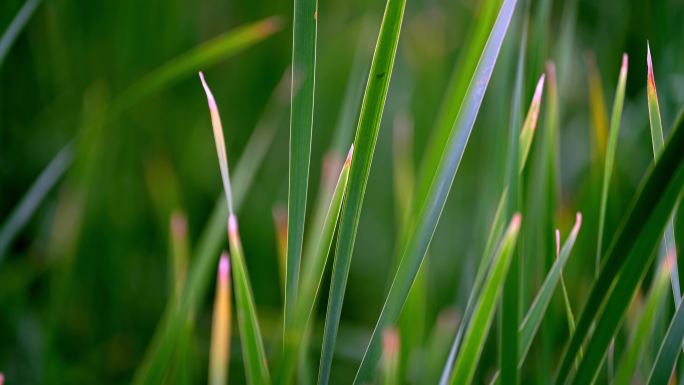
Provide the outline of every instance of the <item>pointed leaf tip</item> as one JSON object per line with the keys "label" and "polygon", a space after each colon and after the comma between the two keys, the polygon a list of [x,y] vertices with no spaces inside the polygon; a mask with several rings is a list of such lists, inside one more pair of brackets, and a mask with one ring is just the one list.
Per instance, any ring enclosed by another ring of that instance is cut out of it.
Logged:
{"label": "pointed leaf tip", "polygon": [[202,71],[199,71],[199,76],[201,80],[202,85],[205,91],[210,109],[216,109],[216,103],[213,94],[210,89],[205,79],[204,75]]}
{"label": "pointed leaf tip", "polygon": [[621,72],[626,72],[628,68],[628,55],[627,53],[623,53],[622,59]]}
{"label": "pointed leaf tip", "polygon": [[219,265],[218,274],[219,280],[225,281],[229,279],[228,278],[230,273],[230,263],[229,256],[227,252],[228,251],[223,251],[220,258]]}
{"label": "pointed leaf tip", "polygon": [[390,357],[394,356],[397,354],[399,346],[399,338],[397,330],[394,328],[389,328],[384,330],[382,334],[383,338],[383,348],[386,355]]}
{"label": "pointed leaf tip", "polygon": [[519,230],[522,219],[522,215],[518,212],[513,215],[510,225],[510,230],[516,232]]}
{"label": "pointed leaf tip", "polygon": [[230,237],[237,235],[238,231],[238,227],[237,220],[234,214],[230,214],[229,216],[228,223],[228,232]]}
{"label": "pointed leaf tip", "polygon": [[354,144],[352,143],[349,150],[347,157],[345,161],[345,166],[349,166],[352,159],[354,147]]}
{"label": "pointed leaf tip", "polygon": [[573,233],[577,233],[578,232],[580,227],[581,227],[582,221],[582,214],[581,212],[577,212],[576,215],[576,220],[572,230]]}

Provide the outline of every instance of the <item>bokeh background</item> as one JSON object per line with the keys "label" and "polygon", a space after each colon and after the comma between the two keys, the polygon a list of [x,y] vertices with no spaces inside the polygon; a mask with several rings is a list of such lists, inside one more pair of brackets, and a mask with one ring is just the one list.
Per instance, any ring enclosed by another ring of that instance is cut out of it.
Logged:
{"label": "bokeh background", "polygon": [[[183,0],[103,1],[42,0],[0,66],[0,222],[5,222],[37,177],[65,146],[70,146],[74,160],[25,225],[0,253],[0,368],[9,384],[128,383],[142,359],[170,295],[169,220],[175,209],[186,213],[192,246],[196,243],[222,190],[206,101],[194,68],[177,77],[172,84],[138,101],[114,118],[108,115],[113,102],[132,84],[176,56],[238,26],[278,14],[281,29],[264,41],[204,69],[222,112],[230,165],[235,166],[260,118],[266,113],[278,130],[238,213],[250,277],[266,336],[276,334],[281,302],[273,208],[287,202],[288,106],[275,103],[272,96],[291,60],[292,1]],[[536,0],[521,1],[429,253],[426,335],[442,311],[463,308],[504,178],[510,99],[521,19],[529,17],[528,62],[524,84],[526,105],[548,59],[558,66],[561,113],[559,224],[565,234],[577,210],[592,210],[599,198],[592,172],[596,147],[588,75],[595,68],[605,105],[611,107],[622,53],[630,55],[627,92],[607,219],[607,233],[611,234],[652,159],[646,99],[646,44],[650,43],[666,133],[684,99],[684,2],[677,0],[651,1]],[[368,186],[343,310],[341,352],[332,373],[340,384],[350,380],[385,297],[397,251],[399,222],[393,189],[392,137],[396,124],[413,126],[411,163],[418,167],[444,94],[478,10],[478,0],[409,0]],[[380,0],[320,0],[314,122],[309,197],[316,198],[324,156],[331,151],[342,157],[352,140],[362,89],[385,3]],[[566,274],[572,303],[579,311],[593,276],[595,220],[587,219]],[[198,383],[205,380],[213,291],[209,291],[196,321],[194,362]],[[525,379],[539,379],[550,372],[555,357],[540,358],[524,370]],[[0,30],[4,30],[24,3],[19,0],[0,1]],[[529,291],[538,286],[543,275],[543,262],[529,264]],[[547,338],[560,354],[567,332],[559,328]],[[240,356],[235,352],[231,374],[235,384],[242,381]],[[557,297],[552,304],[551,319],[563,319],[562,303]],[[319,326],[325,309],[319,305]],[[540,262],[553,256],[537,255]]]}

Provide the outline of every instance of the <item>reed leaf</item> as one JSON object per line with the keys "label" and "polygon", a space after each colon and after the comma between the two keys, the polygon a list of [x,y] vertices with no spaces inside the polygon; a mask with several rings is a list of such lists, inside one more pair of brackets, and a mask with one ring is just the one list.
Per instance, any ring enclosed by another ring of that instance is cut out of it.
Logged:
{"label": "reed leaf", "polygon": [[290,126],[289,163],[288,219],[285,300],[285,326],[289,325],[293,318],[296,305],[305,222],[313,119],[316,57],[317,0],[294,0],[292,67],[292,81]]}
{"label": "reed leaf", "polygon": [[448,384],[466,384],[471,383],[481,355],[485,340],[490,328],[498,300],[503,289],[503,284],[514,252],[522,216],[515,214],[501,240],[497,251],[492,261],[492,265],[483,285],[482,291],[475,306],[472,319],[465,334],[462,348],[455,363],[453,372],[449,378]]}
{"label": "reed leaf", "polygon": [[355,153],[350,168],[348,185],[340,218],[340,226],[331,281],[331,285],[326,316],[319,373],[319,385],[328,384],[347,280],[366,186],[388,89],[405,8],[406,0],[388,0],[382,22],[366,86],[354,143]]}

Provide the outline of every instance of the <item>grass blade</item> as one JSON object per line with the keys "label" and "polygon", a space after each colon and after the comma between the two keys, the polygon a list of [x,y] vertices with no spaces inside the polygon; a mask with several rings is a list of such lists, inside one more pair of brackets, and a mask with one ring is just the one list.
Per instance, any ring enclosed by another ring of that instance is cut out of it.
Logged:
{"label": "grass blade", "polygon": [[39,176],[5,221],[0,229],[0,263],[2,263],[11,243],[35,212],[43,200],[61,178],[72,163],[74,155],[72,145],[68,144],[61,149]]}
{"label": "grass blade", "polygon": [[[648,109],[654,158],[655,162],[663,147],[664,139],[659,105],[654,76],[650,48],[647,43],[647,65],[648,69],[647,82]],[[674,253],[675,257],[673,260],[673,267],[670,271],[673,294],[676,306],[681,302],[681,293],[676,256],[676,247],[674,233],[674,219],[671,217],[666,228],[664,238],[666,253]]]}
{"label": "grass blade", "polygon": [[294,315],[296,304],[304,230],[307,198],[314,104],[316,54],[317,0],[294,0],[292,71],[292,97],[290,121],[288,217],[285,300],[285,325],[289,325]]}
{"label": "grass blade", "polygon": [[397,320],[424,257],[437,224],[471,132],[500,49],[515,7],[516,0],[506,0],[503,4],[474,74],[460,110],[454,124],[438,166],[430,180],[431,186],[421,206],[412,231],[409,235],[399,267],[397,271],[356,377],[355,383],[367,382],[375,369],[380,355],[380,332]]}
{"label": "grass blade", "polygon": [[270,378],[266,364],[266,358],[248,274],[244,260],[244,254],[239,234],[237,219],[233,210],[232,195],[225,144],[221,120],[215,100],[205,80],[204,75],[200,71],[200,78],[207,96],[212,122],[212,126],[228,210],[228,238],[233,269],[233,279],[235,287],[236,309],[247,382],[251,384],[270,384]]}
{"label": "grass blade", "polygon": [[224,59],[233,55],[263,40],[281,29],[281,20],[277,17],[270,17],[260,21],[239,27],[207,41],[192,49],[174,58],[155,70],[151,72],[123,91],[115,98],[110,114],[115,116],[125,111],[162,89],[178,81],[183,77],[213,65]]}
{"label": "grass blade", "polygon": [[334,235],[348,181],[349,171],[353,150],[352,146],[338,178],[338,182],[331,197],[329,207],[325,217],[320,235],[313,252],[304,267],[297,304],[292,325],[286,326],[283,356],[276,371],[276,384],[287,384],[291,383],[297,360],[300,356],[304,338],[308,334],[309,325],[323,277]]}
{"label": "grass blade", "polygon": [[40,0],[27,0],[13,19],[9,26],[8,26],[0,39],[0,68],[10,50],[16,39],[37,8],[40,3]]}
{"label": "grass blade", "polygon": [[655,362],[648,381],[648,385],[667,385],[673,373],[677,359],[681,350],[681,345],[684,338],[684,308],[680,303],[674,316],[671,321],[664,339],[661,345]]}
{"label": "grass blade", "polygon": [[[186,320],[186,314],[200,302],[206,293],[212,272],[221,249],[221,245],[225,240],[226,219],[228,212],[225,199],[219,197],[215,206],[200,237],[188,274],[178,309],[167,306],[146,353],[134,376],[133,383],[138,385],[147,384],[158,384],[170,365],[169,357],[173,351]],[[239,209],[272,142],[278,125],[278,119],[284,112],[287,100],[286,96],[282,91],[289,88],[289,82],[281,82],[274,93],[265,113],[259,121],[245,148],[234,172],[235,189],[233,195],[235,209]]]}
{"label": "grass blade", "polygon": [[227,383],[230,357],[231,312],[231,305],[230,300],[231,296],[230,285],[230,265],[228,253],[224,252],[220,258],[217,277],[216,293],[213,312],[211,346],[209,372],[209,383],[212,385],[223,385]]}
{"label": "grass blade", "polygon": [[340,220],[340,227],[333,269],[324,333],[319,375],[319,385],[324,385],[328,383],[345,290],[366,186],[388,89],[405,8],[406,0],[388,0],[382,22],[368,78],[354,143],[356,153],[351,164],[347,192],[345,197]]}
{"label": "grass blade", "polygon": [[[562,274],[564,267],[568,260],[574,245],[581,226],[581,222],[582,218],[581,213],[577,213],[575,223],[568,237],[562,247],[560,247],[560,238],[558,235],[557,252],[557,259],[547,274],[545,279],[526,315],[518,329],[520,345],[519,343],[518,361],[516,365],[521,368],[525,360],[547,310],[558,282],[562,280]],[[490,383],[495,384],[501,383],[500,372],[496,372]]]}
{"label": "grass blade", "polygon": [[[499,353],[502,381],[507,384],[515,385],[519,383],[519,377],[517,361],[519,341],[518,328],[521,309],[521,262],[522,252],[521,243],[514,253],[518,253],[512,259],[504,284],[499,326],[500,333],[499,338],[500,348]],[[520,195],[519,150],[520,144],[519,139],[521,135],[520,128],[523,124],[522,118],[523,88],[526,50],[527,46],[527,17],[523,22],[520,40],[515,80],[513,90],[509,123],[508,148],[506,176],[508,191],[506,218],[511,216],[520,209],[521,203]]]}
{"label": "grass blade", "polygon": [[578,384],[590,382],[594,377],[612,337],[616,331],[637,286],[652,261],[654,247],[674,207],[677,198],[684,184],[684,129],[680,129],[683,121],[679,119],[668,142],[655,165],[651,170],[635,196],[630,208],[612,242],[598,278],[594,284],[557,372],[556,384],[565,383],[569,376],[571,366],[583,342],[589,333],[591,324],[598,320],[593,334],[574,380]]}
{"label": "grass blade", "polygon": [[615,97],[611,118],[609,137],[606,152],[603,176],[599,217],[598,233],[595,263],[595,269],[597,275],[598,273],[601,261],[603,237],[608,196],[616,149],[625,91],[628,63],[628,59],[627,54],[623,54],[621,67]]}
{"label": "grass blade", "polygon": [[640,317],[630,338],[626,349],[621,358],[615,378],[614,385],[630,385],[635,377],[639,359],[645,349],[645,345],[653,329],[656,318],[658,307],[663,303],[668,287],[670,272],[669,272],[672,254],[664,262],[659,270],[650,290],[647,301],[640,312]]}
{"label": "grass blade", "polygon": [[471,384],[482,351],[485,339],[489,331],[499,297],[503,288],[503,283],[514,252],[522,217],[515,213],[503,237],[486,280],[474,311],[473,316],[465,335],[462,349],[457,359],[449,381],[450,384]]}
{"label": "grass blade", "polygon": [[575,223],[568,237],[559,252],[558,257],[548,273],[519,329],[520,337],[519,366],[521,366],[525,359],[540,326],[545,313],[551,301],[555,289],[558,283],[562,278],[562,272],[573,248],[581,226],[582,218],[581,213],[577,213]]}
{"label": "grass blade", "polygon": [[463,74],[471,74],[475,71],[497,16],[497,10],[502,1],[498,0],[485,0],[479,3],[478,16],[466,42],[463,52],[453,70],[435,125],[434,130],[429,140],[419,171],[415,194],[415,198],[423,199],[427,195],[433,173],[438,166],[447,141],[453,129],[453,123],[457,117],[471,80],[469,76]]}
{"label": "grass blade", "polygon": [[233,269],[233,278],[235,289],[236,309],[247,382],[254,385],[270,384],[271,382],[267,366],[267,362],[252,293],[251,287],[244,260],[244,255],[239,235],[237,219],[234,214],[229,214],[228,225],[228,233]]}

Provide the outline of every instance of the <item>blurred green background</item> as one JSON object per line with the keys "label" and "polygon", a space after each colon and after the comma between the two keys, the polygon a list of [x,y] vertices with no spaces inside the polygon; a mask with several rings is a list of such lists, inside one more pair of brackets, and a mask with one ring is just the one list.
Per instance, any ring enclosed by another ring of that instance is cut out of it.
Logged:
{"label": "blurred green background", "polygon": [[[235,165],[281,78],[285,75],[291,58],[292,3],[288,1],[183,0],[109,1],[42,0],[0,66],[0,221],[4,223],[38,176],[62,148],[71,143],[75,161],[0,257],[0,368],[9,384],[58,383],[128,383],[143,357],[169,297],[169,218],[174,209],[187,213],[191,241],[194,246],[222,190],[206,101],[194,68],[178,77],[172,84],[140,100],[115,117],[107,116],[114,100],[132,84],[171,59],[230,29],[279,14],[282,29],[258,44],[204,69],[221,111],[231,166]],[[631,57],[626,99],[607,218],[607,234],[611,234],[652,159],[646,100],[646,41],[650,41],[665,130],[684,101],[684,0],[650,1],[537,0],[521,1],[429,253],[428,276],[427,333],[442,310],[464,306],[500,190],[504,183],[508,118],[520,22],[527,14],[530,24],[524,105],[528,101],[547,60],[554,60],[558,66],[561,113],[559,226],[565,235],[577,210],[596,211],[599,191],[591,170],[595,147],[587,75],[591,61],[599,68],[605,106],[611,106],[622,52]],[[386,294],[397,246],[398,218],[392,190],[392,132],[397,119],[408,119],[414,128],[412,163],[418,166],[449,80],[478,9],[478,0],[409,0],[397,57],[367,190],[343,311],[342,328],[344,349],[332,373],[341,384],[350,381]],[[346,93],[352,96],[352,110],[357,110],[385,2],[320,0],[314,126],[309,197],[316,197],[324,155],[329,151],[335,127],[341,126],[341,156],[353,139],[356,117],[340,122]],[[249,272],[266,336],[276,334],[281,300],[272,209],[287,202],[288,109],[269,105],[279,129],[238,213]],[[573,305],[580,310],[593,276],[596,219],[588,216],[566,275]],[[195,323],[197,381],[205,378],[213,295],[208,295]],[[24,1],[0,1],[0,31],[10,24]],[[559,327],[548,339],[559,355],[568,332]],[[541,265],[529,267],[529,291],[538,286],[544,272]],[[242,381],[240,357],[234,352],[232,376],[237,384]],[[550,319],[562,319],[562,301],[553,301]],[[547,370],[542,359],[529,367],[525,373]],[[553,257],[537,255],[541,262]]]}

